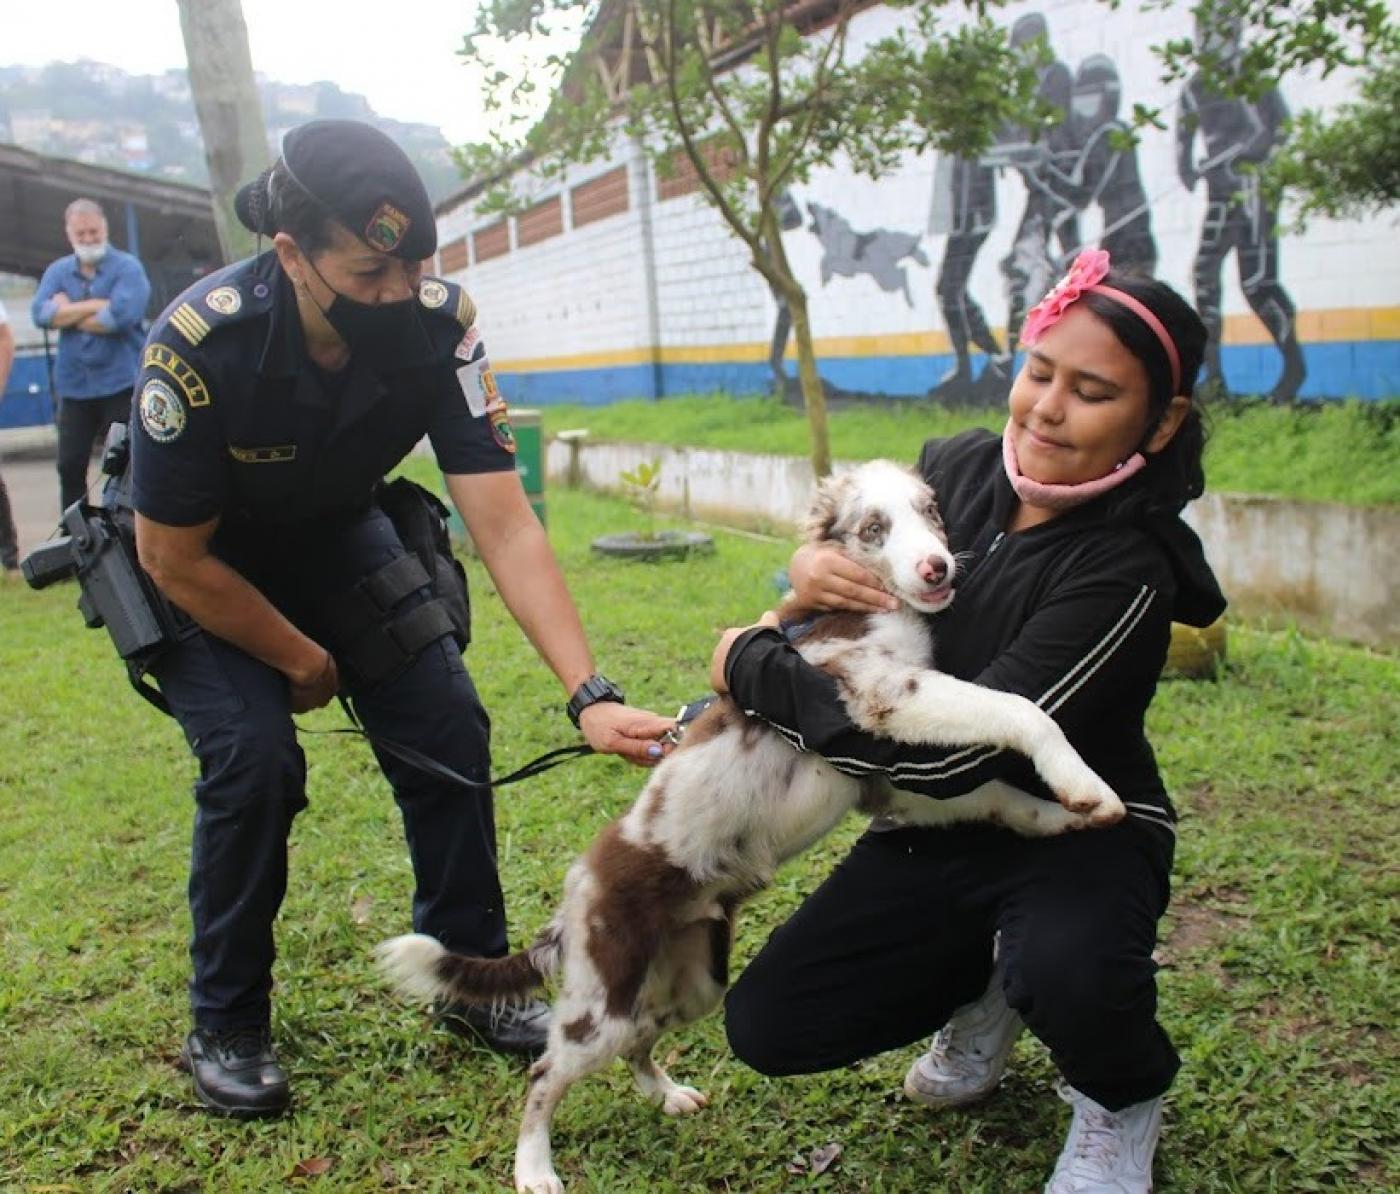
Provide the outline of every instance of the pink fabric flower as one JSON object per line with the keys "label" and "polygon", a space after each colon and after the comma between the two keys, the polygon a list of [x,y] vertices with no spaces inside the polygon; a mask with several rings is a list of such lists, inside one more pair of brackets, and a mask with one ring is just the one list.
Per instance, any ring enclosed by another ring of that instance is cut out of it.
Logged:
{"label": "pink fabric flower", "polygon": [[1060,319],[1069,306],[1079,299],[1083,293],[1103,280],[1110,270],[1110,255],[1105,249],[1085,249],[1077,256],[1067,273],[1027,315],[1020,337],[1020,342],[1025,345],[1034,344],[1046,330]]}

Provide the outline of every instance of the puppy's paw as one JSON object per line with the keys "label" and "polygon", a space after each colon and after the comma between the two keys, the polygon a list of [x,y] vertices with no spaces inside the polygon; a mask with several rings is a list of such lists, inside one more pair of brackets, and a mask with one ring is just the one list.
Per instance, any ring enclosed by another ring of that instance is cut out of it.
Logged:
{"label": "puppy's paw", "polygon": [[1108,799],[1102,801],[1085,814],[1090,825],[1094,827],[1104,827],[1115,824],[1123,819],[1126,815],[1126,808],[1116,794],[1110,791]]}
{"label": "puppy's paw", "polygon": [[707,1105],[708,1099],[705,1094],[693,1088],[674,1084],[665,1094],[662,1103],[663,1111],[669,1115],[686,1115],[695,1113]]}
{"label": "puppy's paw", "polygon": [[1084,815],[1094,827],[1113,824],[1125,815],[1125,809],[1116,793],[1093,770],[1080,766],[1072,776],[1065,776],[1051,786],[1060,804],[1071,813]]}
{"label": "puppy's paw", "polygon": [[1091,821],[1089,816],[1083,813],[1072,812],[1058,804],[1043,800],[1036,802],[1042,806],[1034,811],[1034,821],[1030,827],[1021,830],[1019,826],[1012,826],[1028,836],[1053,836],[1090,827]]}
{"label": "puppy's paw", "polygon": [[541,1174],[527,1174],[517,1173],[515,1180],[515,1188],[518,1194],[564,1194],[564,1184],[555,1172],[551,1169]]}

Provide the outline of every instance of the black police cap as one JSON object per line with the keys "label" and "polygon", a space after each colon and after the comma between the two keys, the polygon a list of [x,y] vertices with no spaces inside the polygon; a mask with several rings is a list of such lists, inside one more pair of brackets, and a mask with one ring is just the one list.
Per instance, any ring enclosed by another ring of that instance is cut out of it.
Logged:
{"label": "black police cap", "polygon": [[[347,120],[317,120],[294,128],[284,136],[282,161],[290,176],[350,231],[380,251],[410,261],[419,261],[435,253],[437,240],[433,210],[421,178],[403,150],[385,134],[364,123]],[[266,199],[267,173],[238,191],[234,208],[242,223],[252,231],[271,235]]]}

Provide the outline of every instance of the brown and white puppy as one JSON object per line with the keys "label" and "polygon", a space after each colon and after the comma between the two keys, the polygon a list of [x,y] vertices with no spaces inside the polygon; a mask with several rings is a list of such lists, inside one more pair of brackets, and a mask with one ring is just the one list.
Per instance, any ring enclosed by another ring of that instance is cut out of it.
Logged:
{"label": "brown and white puppy", "polygon": [[909,742],[1011,749],[1026,754],[1062,804],[1041,800],[997,782],[945,801],[899,792],[881,777],[851,778],[817,755],[797,750],[771,727],[721,697],[692,724],[679,746],[652,774],[631,810],[606,827],[567,874],[559,913],[531,947],[506,959],[481,959],[452,954],[430,936],[407,935],[384,942],[377,951],[381,966],[402,993],[412,998],[475,1001],[520,999],[562,971],[546,1052],[534,1065],[515,1157],[515,1188],[535,1194],[557,1194],[563,1187],[552,1165],[549,1129],[554,1110],[572,1082],[620,1057],[625,1058],[642,1093],[675,1115],[704,1107],[704,1094],[673,1082],[651,1057],[660,1033],[708,1014],[724,995],[735,912],[742,902],[768,885],[780,863],[810,847],[853,809],[920,826],[989,819],[1031,836],[1117,821],[1125,811],[1117,796],[1079,757],[1053,720],[1031,701],[942,675],[933,669],[929,614],[951,603],[956,569],[930,488],[909,470],[878,460],[825,483],[818,491],[807,529],[809,539],[833,542],[874,572],[904,604],[890,614],[823,614],[795,645],[805,658],[834,676],[852,720],[871,733]]}

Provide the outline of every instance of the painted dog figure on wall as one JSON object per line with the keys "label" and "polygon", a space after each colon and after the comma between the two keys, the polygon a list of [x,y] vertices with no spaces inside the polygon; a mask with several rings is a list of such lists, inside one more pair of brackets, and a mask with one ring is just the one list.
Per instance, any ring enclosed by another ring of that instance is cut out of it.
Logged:
{"label": "painted dog figure on wall", "polygon": [[811,218],[810,229],[822,244],[821,281],[824,286],[836,275],[851,277],[867,273],[882,290],[902,293],[908,305],[913,306],[906,269],[900,264],[906,257],[925,267],[930,263],[919,245],[920,235],[880,229],[863,232],[855,231],[848,221],[833,209],[809,202],[807,208]]}

